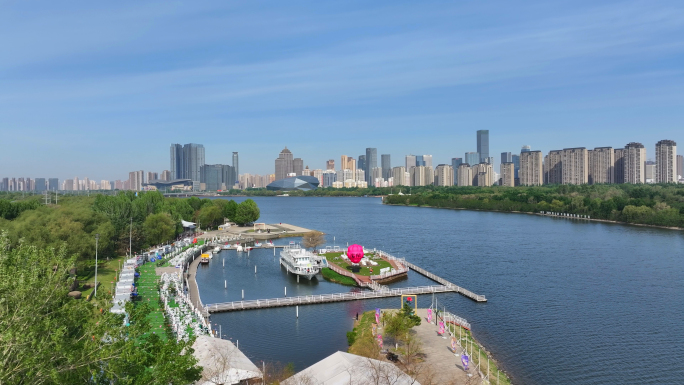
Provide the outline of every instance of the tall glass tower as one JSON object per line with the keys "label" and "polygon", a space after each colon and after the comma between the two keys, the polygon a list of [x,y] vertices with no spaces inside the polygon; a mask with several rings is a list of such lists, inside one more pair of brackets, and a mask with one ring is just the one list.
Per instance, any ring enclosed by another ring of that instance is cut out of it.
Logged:
{"label": "tall glass tower", "polygon": [[382,177],[386,180],[390,178],[391,176],[392,169],[391,164],[391,159],[390,154],[382,154],[381,157]]}
{"label": "tall glass tower", "polygon": [[477,151],[479,154],[479,162],[487,162],[487,158],[489,158],[489,130],[477,130]]}
{"label": "tall glass tower", "polygon": [[365,170],[364,168],[365,174],[365,178],[369,186],[373,185],[372,184],[372,169],[377,167],[378,162],[377,161],[377,148],[366,148],[366,155]]}

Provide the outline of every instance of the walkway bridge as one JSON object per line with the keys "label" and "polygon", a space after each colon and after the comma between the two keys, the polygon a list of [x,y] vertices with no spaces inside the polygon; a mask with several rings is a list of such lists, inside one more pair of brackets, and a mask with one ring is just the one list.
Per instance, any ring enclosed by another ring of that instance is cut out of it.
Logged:
{"label": "walkway bridge", "polygon": [[378,291],[369,291],[329,294],[290,297],[229,302],[212,304],[205,305],[204,310],[210,313],[256,309],[288,306],[303,305],[326,303],[392,297],[396,297],[404,295],[412,295],[451,292],[455,291],[454,289],[446,286],[438,285],[433,286],[426,286],[395,289],[386,289]]}

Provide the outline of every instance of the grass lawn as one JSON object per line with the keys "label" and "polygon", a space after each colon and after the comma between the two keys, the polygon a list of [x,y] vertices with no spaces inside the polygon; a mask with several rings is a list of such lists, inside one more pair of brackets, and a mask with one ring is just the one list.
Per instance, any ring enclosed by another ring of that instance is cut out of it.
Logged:
{"label": "grass lawn", "polygon": [[357,286],[356,282],[353,278],[342,275],[328,268],[323,268],[321,271],[322,276],[327,280],[333,282],[348,286]]}
{"label": "grass lawn", "polygon": [[138,287],[138,298],[134,303],[139,304],[144,303],[149,305],[152,310],[147,318],[150,323],[151,329],[150,333],[154,333],[158,335],[164,340],[168,338],[167,334],[165,317],[164,312],[159,302],[159,294],[157,289],[157,285],[160,278],[155,273],[155,268],[156,264],[152,263],[148,263],[137,268],[140,275],[136,280],[136,284]]}
{"label": "grass lawn", "polygon": [[[381,269],[387,267],[391,267],[390,263],[378,257],[376,258],[374,254],[370,253],[365,256],[373,261],[378,263],[377,267],[372,265],[373,271],[372,275],[370,272],[370,266],[364,266],[360,265],[361,268],[359,272],[355,273],[355,274],[363,276],[378,275]],[[324,254],[327,260],[337,265],[338,266],[351,272],[351,265],[345,260],[340,256],[344,253],[339,252],[337,253],[328,253]]]}
{"label": "grass lawn", "polygon": [[[117,270],[120,266],[128,257],[126,256],[122,256],[107,260],[98,260],[98,274],[97,278],[100,285],[99,290],[111,290],[113,283],[111,282],[116,282]],[[93,266],[86,271],[78,273],[78,278],[81,284],[95,284],[95,277],[94,262]],[[86,289],[82,291],[85,298],[93,289]]]}

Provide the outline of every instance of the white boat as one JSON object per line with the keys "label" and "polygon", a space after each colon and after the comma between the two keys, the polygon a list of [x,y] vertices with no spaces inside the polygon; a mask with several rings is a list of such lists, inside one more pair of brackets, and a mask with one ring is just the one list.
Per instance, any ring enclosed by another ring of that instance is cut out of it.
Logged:
{"label": "white boat", "polygon": [[236,245],[236,250],[237,252],[241,252],[243,251],[243,247],[241,245],[237,244]]}
{"label": "white boat", "polygon": [[225,244],[221,246],[221,249],[225,250],[229,250],[231,246],[229,245],[231,244]]}
{"label": "white boat", "polygon": [[284,248],[280,255],[280,261],[281,265],[285,266],[288,272],[305,277],[310,280],[317,274],[319,273],[321,269],[320,265],[316,261],[316,256],[310,252],[301,248],[297,245],[289,245]]}
{"label": "white boat", "polygon": [[221,251],[221,247],[220,246],[216,246],[213,250],[214,253],[219,253]]}
{"label": "white boat", "polygon": [[262,245],[261,243],[257,242],[255,242],[254,245],[254,247],[261,247]]}

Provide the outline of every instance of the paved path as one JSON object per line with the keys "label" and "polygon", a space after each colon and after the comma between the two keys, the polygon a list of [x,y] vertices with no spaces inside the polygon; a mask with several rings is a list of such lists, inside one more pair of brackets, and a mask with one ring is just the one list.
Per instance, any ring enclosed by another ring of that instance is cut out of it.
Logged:
{"label": "paved path", "polygon": [[[421,340],[423,350],[426,355],[426,362],[431,366],[436,376],[433,383],[444,384],[465,384],[467,376],[463,369],[460,359],[461,349],[457,347],[459,355],[456,357],[451,349],[451,338],[444,339],[438,335],[439,327],[434,324],[434,318],[432,325],[427,322],[427,309],[418,309],[417,313],[422,319],[421,325],[413,328],[417,337]],[[474,372],[471,368],[470,372],[475,376]]]}
{"label": "paved path", "polygon": [[201,304],[198,287],[195,278],[197,270],[197,267],[201,259],[198,257],[190,264],[188,272],[189,276],[188,281],[188,286],[189,296],[192,304],[198,309],[203,312],[205,312]]}

